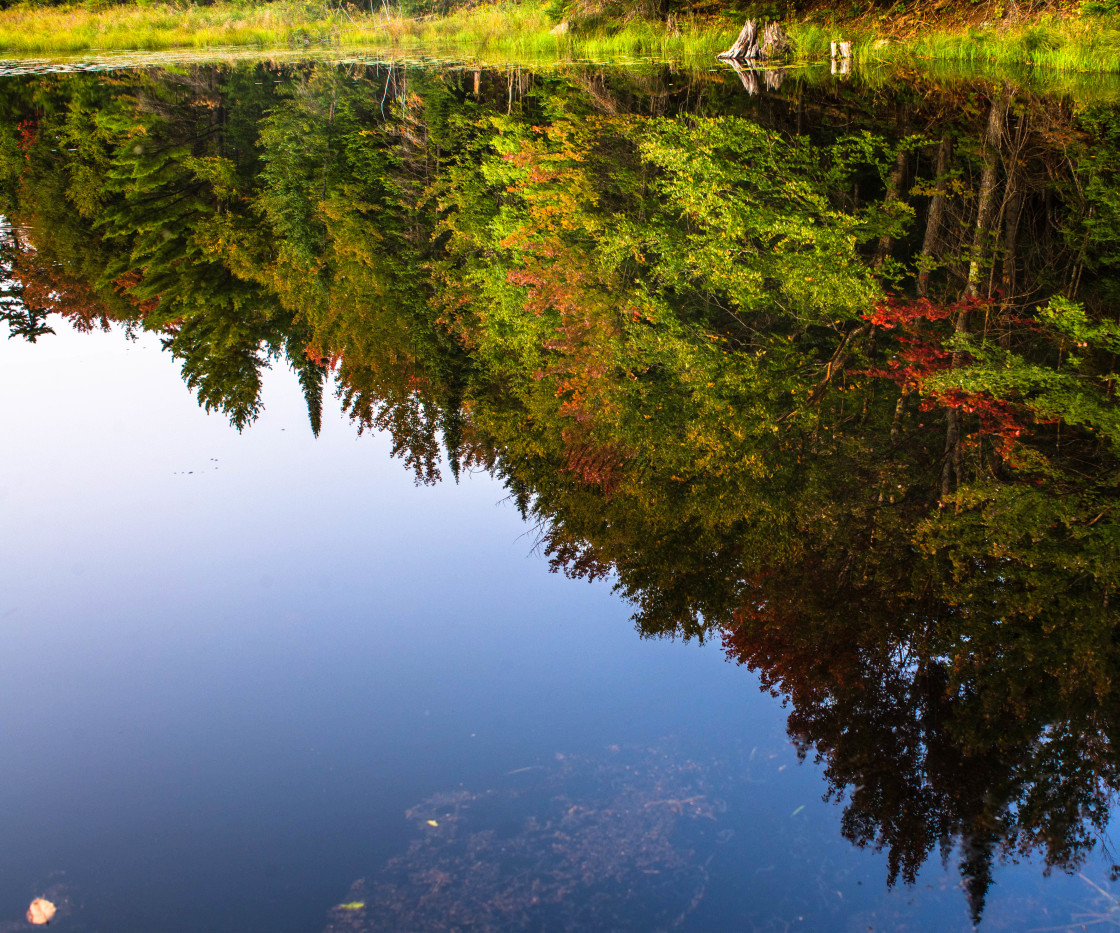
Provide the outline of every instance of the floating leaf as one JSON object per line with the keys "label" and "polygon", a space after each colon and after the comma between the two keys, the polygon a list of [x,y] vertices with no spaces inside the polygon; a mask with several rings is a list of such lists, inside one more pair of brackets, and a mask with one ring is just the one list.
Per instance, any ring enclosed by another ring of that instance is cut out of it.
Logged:
{"label": "floating leaf", "polygon": [[37,898],[31,902],[27,914],[27,918],[28,922],[34,925],[47,925],[57,912],[56,906],[50,901],[43,898]]}

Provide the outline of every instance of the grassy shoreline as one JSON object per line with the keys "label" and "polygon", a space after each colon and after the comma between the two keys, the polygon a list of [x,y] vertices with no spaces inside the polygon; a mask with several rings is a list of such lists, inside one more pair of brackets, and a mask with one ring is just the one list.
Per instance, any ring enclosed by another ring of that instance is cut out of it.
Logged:
{"label": "grassy shoreline", "polygon": [[[210,6],[151,3],[96,8],[88,6],[54,7],[19,6],[0,12],[0,55],[42,55],[129,50],[148,51],[229,47],[277,48],[326,45],[392,50],[422,50],[472,56],[482,53],[522,58],[603,60],[650,57],[707,65],[734,39],[742,22],[732,15],[682,18],[671,27],[661,21],[635,19],[619,25],[553,34],[554,23],[543,0],[501,1],[437,18],[409,18],[288,0],[260,5],[224,1]],[[1025,66],[1093,73],[1120,73],[1120,16],[1083,15],[1072,10],[1041,15],[1025,21],[917,21],[914,14],[866,16],[831,22],[821,17],[786,22],[800,62],[826,61],[831,39],[851,39],[857,65],[910,63],[916,60],[974,65]]]}

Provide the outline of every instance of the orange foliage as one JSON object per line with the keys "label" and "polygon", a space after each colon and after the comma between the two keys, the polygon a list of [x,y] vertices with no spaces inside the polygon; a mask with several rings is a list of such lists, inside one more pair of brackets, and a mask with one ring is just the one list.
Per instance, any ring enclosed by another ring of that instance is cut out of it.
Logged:
{"label": "orange foliage", "polygon": [[39,309],[47,313],[56,313],[65,318],[79,332],[89,332],[96,328],[107,331],[111,323],[109,312],[87,284],[64,275],[57,264],[46,261],[34,250],[26,249],[16,255],[9,277],[21,287],[23,301],[29,307]]}

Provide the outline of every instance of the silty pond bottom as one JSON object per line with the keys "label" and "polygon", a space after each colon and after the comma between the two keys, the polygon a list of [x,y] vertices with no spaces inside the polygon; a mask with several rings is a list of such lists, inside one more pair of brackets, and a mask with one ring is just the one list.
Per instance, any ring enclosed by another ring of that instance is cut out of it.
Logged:
{"label": "silty pond bottom", "polygon": [[810,72],[686,71],[666,65],[520,67],[241,60],[5,76],[0,108],[0,313],[11,337],[0,348],[2,830],[0,930],[20,930],[33,897],[57,904],[54,928],[79,931],[665,930],[1059,930],[1111,925],[1120,913],[1109,829],[1116,779],[1117,404],[1120,121],[1110,88],[1072,98],[1008,77],[971,81],[910,73],[885,82]]}

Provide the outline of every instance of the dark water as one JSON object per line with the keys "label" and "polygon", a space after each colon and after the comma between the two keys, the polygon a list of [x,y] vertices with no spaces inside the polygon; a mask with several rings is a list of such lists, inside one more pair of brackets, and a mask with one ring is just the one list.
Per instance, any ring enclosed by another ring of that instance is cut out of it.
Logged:
{"label": "dark water", "polygon": [[905,76],[885,85],[850,77],[567,67],[547,71],[243,63],[4,79],[0,124],[4,344],[0,348],[0,731],[0,929],[18,930],[32,897],[56,901],[59,930],[902,930],[1107,928],[1119,921],[1109,829],[1116,783],[1117,406],[1120,121],[1107,88],[1074,100],[1027,83]]}

